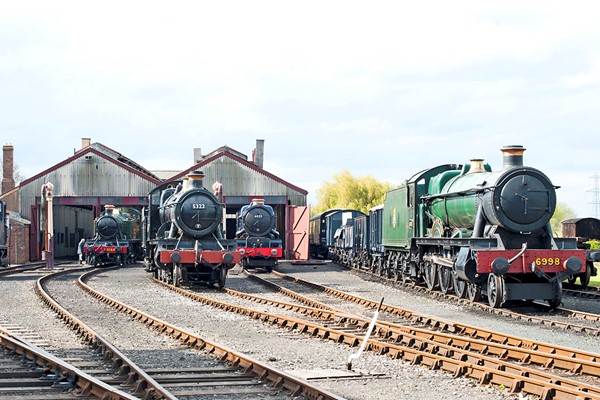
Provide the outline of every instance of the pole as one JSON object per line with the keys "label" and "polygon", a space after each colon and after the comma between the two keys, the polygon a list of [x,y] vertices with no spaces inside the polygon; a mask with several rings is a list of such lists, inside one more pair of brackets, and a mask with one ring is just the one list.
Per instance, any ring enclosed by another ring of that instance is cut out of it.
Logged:
{"label": "pole", "polygon": [[358,359],[366,347],[371,334],[375,326],[381,308],[384,300],[384,298],[382,298],[377,309],[374,314],[361,345],[357,353],[351,354],[349,357],[346,365],[348,370],[351,370],[353,361]]}
{"label": "pole", "polygon": [[47,209],[46,212],[46,224],[45,245],[45,249],[44,253],[43,258],[46,262],[46,269],[54,269],[54,263],[53,250],[54,246],[53,237],[53,210],[52,206],[53,190],[54,188],[52,183],[48,182],[42,186],[42,192],[45,197]]}

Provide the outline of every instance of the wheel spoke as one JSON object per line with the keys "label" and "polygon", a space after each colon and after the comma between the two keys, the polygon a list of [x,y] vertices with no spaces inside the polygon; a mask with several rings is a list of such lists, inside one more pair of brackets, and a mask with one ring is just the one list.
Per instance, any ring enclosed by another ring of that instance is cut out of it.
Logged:
{"label": "wheel spoke", "polygon": [[506,300],[506,292],[505,288],[504,277],[493,274],[490,274],[488,280],[487,294],[488,298],[488,302],[491,307],[497,308],[501,307]]}
{"label": "wheel spoke", "polygon": [[452,288],[453,283],[452,274],[452,270],[447,267],[437,266],[438,270],[440,291],[446,295]]}
{"label": "wheel spoke", "polygon": [[479,301],[481,296],[481,288],[478,284],[468,283],[467,284],[467,296],[470,301],[475,302]]}

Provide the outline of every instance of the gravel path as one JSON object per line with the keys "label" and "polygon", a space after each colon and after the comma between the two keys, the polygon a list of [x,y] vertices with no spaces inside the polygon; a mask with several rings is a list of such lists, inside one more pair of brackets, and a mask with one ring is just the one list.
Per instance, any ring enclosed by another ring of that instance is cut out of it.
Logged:
{"label": "gravel path", "polygon": [[0,277],[0,301],[2,305],[0,309],[0,321],[21,326],[32,331],[39,333],[48,344],[50,348],[61,349],[87,349],[86,345],[74,335],[72,331],[57,318],[55,313],[45,306],[35,291],[35,283],[43,274],[34,272]]}
{"label": "gravel path", "polygon": [[[91,286],[115,298],[193,332],[285,371],[302,376],[306,373],[330,369],[346,372],[346,360],[356,349],[271,326],[249,318],[203,305],[181,296],[152,282],[142,266],[136,265],[124,269],[103,271],[90,280]],[[377,301],[384,297],[384,302],[441,318],[500,331],[529,339],[596,352],[600,344],[599,338],[531,324],[493,315],[449,301],[433,299],[428,296],[374,280],[362,274],[351,272],[331,263],[315,266],[282,263],[277,270],[286,273]],[[321,380],[313,382],[348,399],[376,400],[391,399],[520,399],[528,397],[512,395],[495,387],[481,386],[469,378],[454,378],[449,374],[364,352],[360,359],[353,363],[354,371],[383,376],[348,380]],[[77,307],[85,322],[101,330],[109,339],[117,341],[133,356],[147,366],[173,361],[174,365],[194,365],[196,355],[190,350],[176,351],[177,344],[149,330],[138,322],[121,315],[122,322],[117,326],[110,322],[113,312],[93,299],[80,297],[72,288],[61,289],[59,285],[53,288],[72,307]],[[0,310],[0,321],[5,321],[44,333],[44,338],[54,347],[83,348],[81,342],[40,301],[34,291],[35,282],[40,274],[22,274],[0,278],[0,296],[3,306]],[[240,290],[255,290],[257,295],[263,295],[265,291],[250,282],[237,266],[229,274],[227,287]],[[215,289],[199,288],[205,295],[227,301],[227,296],[217,293]],[[251,304],[252,308],[282,313],[265,305]],[[281,297],[272,294],[266,297]]]}
{"label": "gravel path", "polygon": [[[345,373],[348,356],[356,350],[333,342],[309,337],[272,326],[235,314],[202,305],[174,293],[152,282],[139,266],[125,269],[103,272],[90,280],[91,286],[139,309],[144,310],[160,318],[190,330],[206,338],[270,363],[276,368],[300,375],[306,371],[317,371],[331,368]],[[385,374],[380,378],[372,378],[349,380],[318,380],[319,385],[349,399],[373,400],[378,399],[514,399],[527,398],[506,393],[495,387],[483,386],[468,378],[454,378],[449,374],[368,353],[363,353],[360,359],[353,363],[354,369],[367,374]],[[293,273],[304,279],[327,284],[342,290],[354,291],[361,296],[379,300],[382,295],[391,303],[408,308],[419,305],[424,306],[418,311],[438,315],[443,318],[449,319],[456,315],[466,314],[458,306],[431,300],[429,305],[423,297],[406,294],[401,290],[374,282],[366,282],[361,278],[333,264],[327,264],[319,267],[295,266],[283,263],[278,270],[287,273]],[[236,268],[229,273],[227,287],[236,289],[247,286],[247,278]],[[223,300],[223,295],[202,287],[203,294]],[[491,319],[490,315],[473,315],[466,319],[473,324],[481,318]],[[513,321],[504,321],[505,326],[513,326]],[[255,304],[253,308],[262,309],[268,307]]]}
{"label": "gravel path", "polygon": [[[596,353],[600,347],[600,338],[575,332],[571,332],[558,328],[546,327],[488,313],[475,307],[465,307],[452,300],[435,299],[424,293],[420,294],[389,283],[383,283],[365,274],[347,270],[331,262],[317,267],[297,266],[282,264],[278,271],[302,279],[318,283],[376,301],[380,301],[383,296],[385,303],[391,304],[417,312],[434,316],[444,319],[502,332],[507,334],[556,345],[575,348]],[[570,303],[566,306],[575,306]]]}

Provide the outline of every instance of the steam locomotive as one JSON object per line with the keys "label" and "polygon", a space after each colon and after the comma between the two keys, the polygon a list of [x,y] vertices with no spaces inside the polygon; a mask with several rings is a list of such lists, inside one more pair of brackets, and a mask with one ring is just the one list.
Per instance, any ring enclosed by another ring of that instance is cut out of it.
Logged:
{"label": "steam locomotive", "polygon": [[6,203],[0,200],[0,267],[8,266],[8,237],[9,233],[8,224],[8,216],[6,208]]}
{"label": "steam locomotive", "polygon": [[[513,300],[546,300],[551,307],[558,307],[562,298],[562,281],[573,276],[586,273],[586,251],[578,248],[574,238],[554,238],[549,222],[556,208],[556,188],[545,174],[534,168],[523,166],[523,154],[525,150],[522,146],[507,146],[502,149],[504,165],[500,171],[492,172],[491,167],[480,158],[463,165],[449,164],[441,165],[419,172],[398,188],[388,192],[383,205],[371,209],[369,215],[357,215],[344,220],[331,240],[310,245],[318,252],[357,268],[369,270],[391,279],[424,283],[429,290],[439,290],[445,293],[453,291],[458,297],[477,301],[484,295],[492,307],[500,307]],[[328,219],[319,219],[318,224],[326,223]]]}
{"label": "steam locomotive", "polygon": [[84,247],[84,252],[86,263],[94,266],[112,264],[122,265],[131,263],[141,258],[141,234],[140,230],[141,214],[139,211],[132,208],[118,208],[111,205],[106,205],[103,212],[94,222],[94,238],[86,240]]}
{"label": "steam locomotive", "polygon": [[235,243],[224,238],[222,229],[223,205],[216,196],[203,186],[204,173],[196,170],[182,180],[163,183],[149,193],[148,206],[144,211],[143,228],[144,263],[148,272],[152,272],[156,278],[179,286],[184,283],[190,284],[203,283],[210,285],[217,284],[220,288],[224,287],[228,270],[240,262],[241,254],[235,250]]}
{"label": "steam locomotive", "polygon": [[276,265],[278,260],[283,257],[282,241],[275,227],[276,220],[274,211],[272,207],[264,203],[264,199],[253,199],[249,205],[244,205],[239,212],[237,218],[236,246],[238,251],[242,254],[241,264],[246,269],[263,268],[268,272],[272,271]]}

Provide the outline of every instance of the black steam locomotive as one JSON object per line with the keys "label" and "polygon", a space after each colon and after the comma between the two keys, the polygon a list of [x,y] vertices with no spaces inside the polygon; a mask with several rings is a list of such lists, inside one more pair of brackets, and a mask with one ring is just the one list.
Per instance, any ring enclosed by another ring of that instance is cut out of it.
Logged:
{"label": "black steam locomotive", "polygon": [[264,199],[253,199],[251,204],[243,206],[238,214],[237,219],[238,229],[236,233],[236,245],[237,249],[242,255],[241,265],[246,269],[263,268],[269,273],[276,265],[278,260],[283,257],[282,241],[275,227],[276,219],[274,211],[271,206],[264,204]]}
{"label": "black steam locomotive", "polygon": [[[366,269],[391,279],[423,282],[431,290],[439,290],[445,293],[452,291],[459,297],[477,301],[485,294],[491,307],[499,307],[512,300],[546,300],[553,307],[558,307],[562,298],[562,281],[570,277],[586,273],[586,251],[577,248],[576,239],[554,238],[549,222],[556,208],[556,189],[547,176],[537,169],[523,166],[523,153],[525,149],[521,146],[508,146],[503,149],[504,167],[493,173],[489,165],[478,158],[464,165],[445,164],[419,172],[398,188],[388,192],[383,205],[373,208],[368,216],[358,215],[343,222],[338,234],[325,243],[311,243],[316,253],[327,254],[356,268]],[[319,223],[328,222],[327,217]]]}
{"label": "black steam locomotive", "polygon": [[94,222],[94,227],[95,231],[94,238],[86,240],[84,247],[84,251],[86,263],[94,266],[112,264],[122,265],[132,263],[141,258],[142,253],[140,225],[141,223],[141,215],[139,211],[131,208],[118,208],[111,205],[106,205],[103,212]]}
{"label": "black steam locomotive", "polygon": [[162,184],[149,193],[148,208],[144,210],[143,227],[143,242],[146,270],[153,273],[156,278],[178,286],[184,283],[204,283],[211,285],[216,283],[219,287],[223,287],[226,281],[227,271],[240,262],[241,254],[235,250],[235,243],[224,238],[222,229],[223,205],[212,192],[203,187],[204,172],[195,171],[181,181],[170,181]]}

